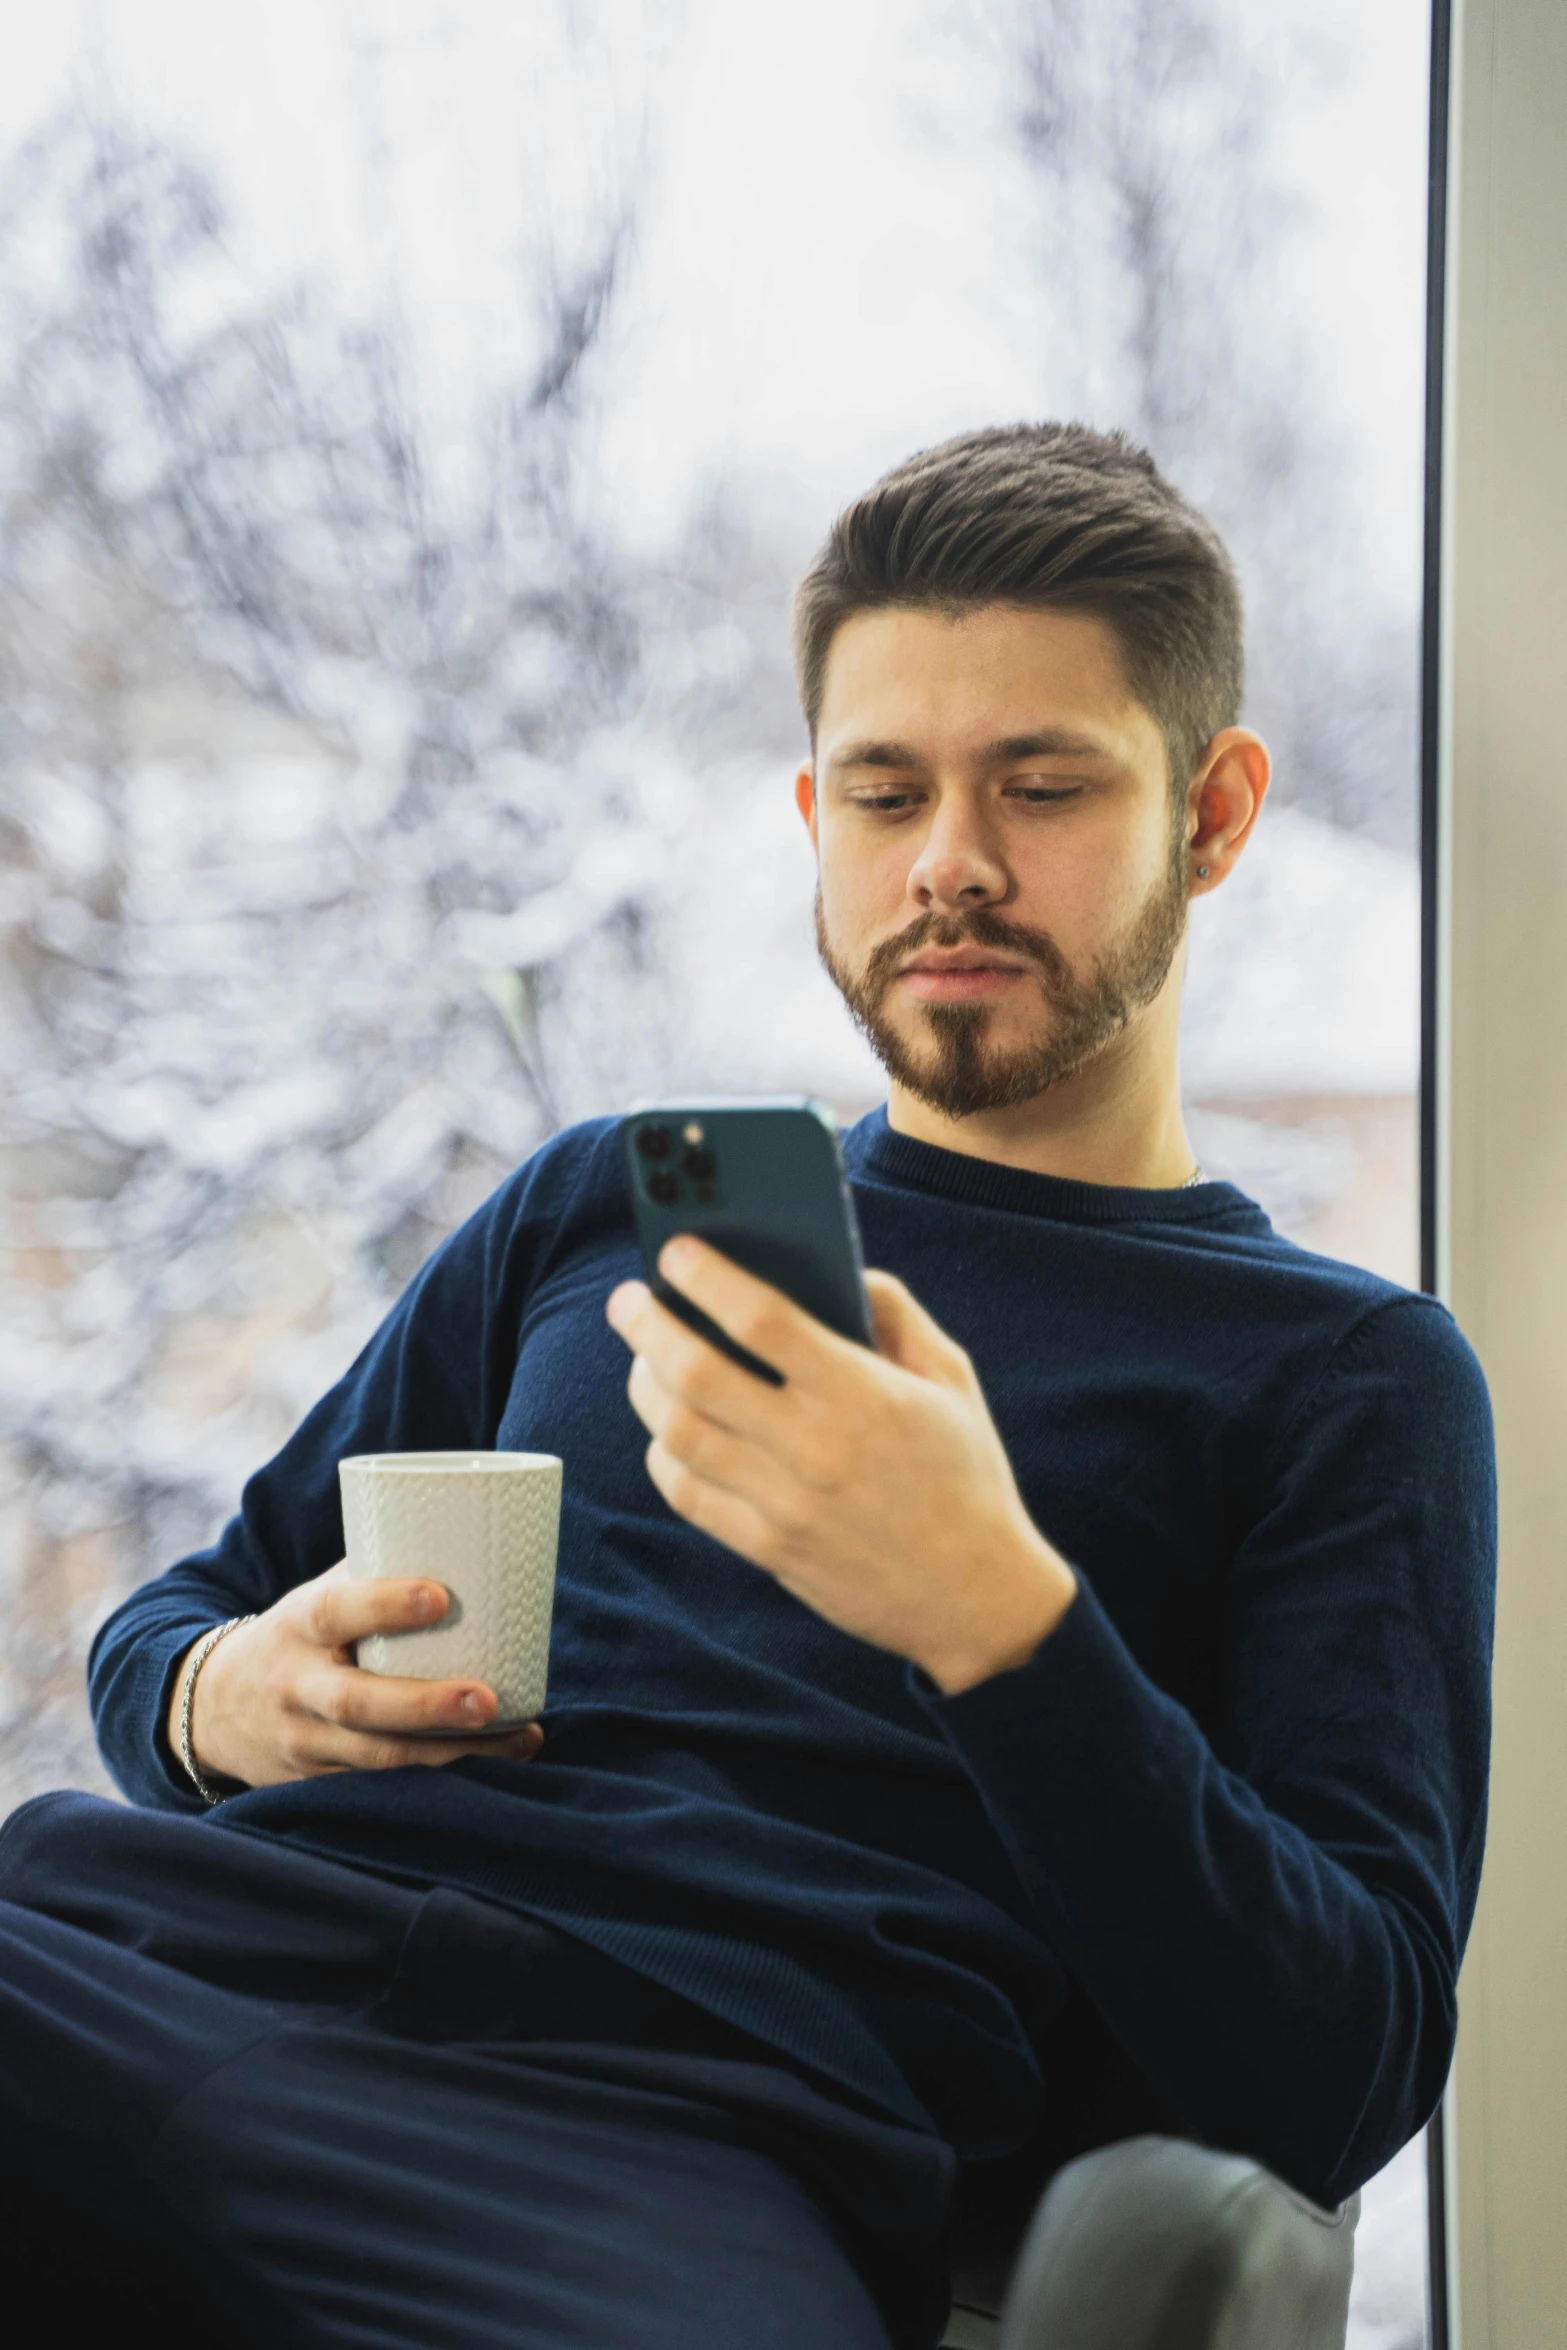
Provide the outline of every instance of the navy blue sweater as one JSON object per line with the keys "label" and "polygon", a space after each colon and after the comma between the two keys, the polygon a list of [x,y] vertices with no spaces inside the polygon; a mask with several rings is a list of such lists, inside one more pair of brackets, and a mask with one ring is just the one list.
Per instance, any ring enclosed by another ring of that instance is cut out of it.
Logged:
{"label": "navy blue sweater", "polygon": [[1487,1396],[1473,1356],[1441,1307],[1282,1241],[1253,1203],[1223,1183],[1172,1192],[1098,1188],[1012,1170],[896,1136],[879,1110],[845,1137],[868,1262],[895,1271],[973,1358],[1029,1510],[1082,1578],[1068,1615],[1027,1664],[949,1699],[911,1667],[842,1633],[668,1509],[649,1480],[604,1299],[638,1264],[613,1121],[585,1123],[545,1145],[423,1268],[353,1367],[248,1487],[220,1541],[135,1592],[99,1633],[89,1675],[103,1753],[133,1799],[196,1809],[163,1734],[176,1661],[204,1625],[265,1606],[342,1555],[336,1462],[349,1453],[476,1447],[558,1452],[566,1475],[546,1743],[540,1758],[326,1777],[242,1793],[212,1815],[216,1827],[275,1835],[406,1882],[452,1884],[553,1922],[745,2029],[798,2065],[982,2158],[1055,2126],[1062,2145],[1157,2122],[1257,2156],[1324,2202],[1346,2194],[1405,2141],[1440,2095],[1483,1842],[1495,1495]]}

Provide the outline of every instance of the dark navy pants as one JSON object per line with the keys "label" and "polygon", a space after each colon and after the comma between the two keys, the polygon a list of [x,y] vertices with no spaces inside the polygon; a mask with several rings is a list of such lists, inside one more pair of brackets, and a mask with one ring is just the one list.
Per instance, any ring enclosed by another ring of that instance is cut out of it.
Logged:
{"label": "dark navy pants", "polygon": [[31,2264],[55,2338],[107,2341],[143,2315],[205,2350],[250,2343],[445,2350],[928,2350],[942,2330],[952,2157],[941,2141],[860,2109],[782,2066],[762,2045],[552,1930],[458,1893],[405,1888],[242,1832],[61,1793],[23,1806],[0,1831],[0,2171],[14,2290]]}

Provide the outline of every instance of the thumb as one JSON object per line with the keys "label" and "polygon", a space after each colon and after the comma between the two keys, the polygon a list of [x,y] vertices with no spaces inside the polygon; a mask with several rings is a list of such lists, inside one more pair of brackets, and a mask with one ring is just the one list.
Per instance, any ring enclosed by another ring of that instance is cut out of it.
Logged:
{"label": "thumb", "polygon": [[864,1276],[878,1353],[907,1371],[950,1386],[966,1385],[971,1371],[966,1352],[940,1327],[898,1277],[879,1270],[867,1270]]}

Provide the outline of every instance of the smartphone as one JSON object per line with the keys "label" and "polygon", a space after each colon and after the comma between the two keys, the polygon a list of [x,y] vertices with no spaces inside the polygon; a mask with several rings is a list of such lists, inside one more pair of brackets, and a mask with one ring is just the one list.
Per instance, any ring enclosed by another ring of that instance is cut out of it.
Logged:
{"label": "smartphone", "polygon": [[732,1359],[773,1384],[783,1384],[779,1373],[733,1340],[659,1275],[656,1262],[663,1246],[674,1235],[693,1232],[841,1335],[871,1347],[874,1343],[856,1218],[831,1111],[811,1097],[652,1100],[636,1105],[621,1121],[627,1176],[647,1282],[664,1304]]}

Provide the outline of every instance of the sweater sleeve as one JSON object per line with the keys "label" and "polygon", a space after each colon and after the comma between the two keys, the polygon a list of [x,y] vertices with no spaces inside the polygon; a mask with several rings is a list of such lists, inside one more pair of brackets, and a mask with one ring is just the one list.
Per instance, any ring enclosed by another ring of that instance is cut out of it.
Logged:
{"label": "sweater sleeve", "polygon": [[178,1663],[203,1630],[230,1617],[261,1612],[294,1586],[326,1571],[344,1555],[337,1463],[355,1453],[492,1448],[509,1393],[522,1315],[544,1249],[557,1227],[583,1162],[585,1129],[575,1129],[544,1146],[441,1246],[411,1282],[357,1360],[309,1414],[278,1454],[246,1483],[239,1510],[211,1548],[186,1558],[132,1593],[99,1629],[88,1660],[89,1697],[100,1749],[117,1782],[132,1800],[179,1811],[203,1808],[168,1745],[166,1723]]}
{"label": "sweater sleeve", "polygon": [[1217,1705],[1210,1733],[1143,1672],[1085,1578],[1064,1620],[1026,1665],[948,1698],[920,1679],[921,1697],[976,1783],[1053,1945],[1132,2062],[1206,2142],[1253,2155],[1320,2203],[1335,2204],[1390,2158],[1435,2107],[1452,2057],[1458,1968],[1476,1897],[1484,1833],[1495,1556],[1495,1490],[1489,1406],[1479,1366],[1443,1309],[1412,1296],[1377,1307],[1344,1340],[1262,1471],[1261,1502],[1224,1582]]}

